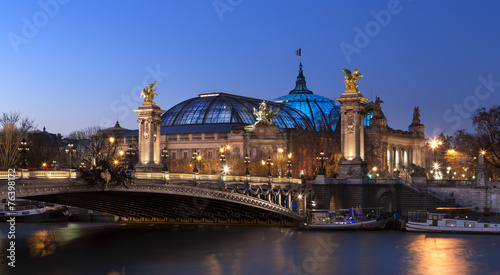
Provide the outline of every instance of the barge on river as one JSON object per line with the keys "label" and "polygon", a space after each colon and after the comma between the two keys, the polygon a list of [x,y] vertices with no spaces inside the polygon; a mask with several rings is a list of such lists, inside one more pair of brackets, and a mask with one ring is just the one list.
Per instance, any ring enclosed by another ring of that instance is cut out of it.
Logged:
{"label": "barge on river", "polygon": [[448,217],[448,214],[442,213],[418,212],[410,212],[408,213],[409,219],[405,225],[406,231],[421,232],[435,232],[458,233],[489,233],[500,234],[500,223],[496,222],[491,222],[483,219],[461,218],[452,218]]}

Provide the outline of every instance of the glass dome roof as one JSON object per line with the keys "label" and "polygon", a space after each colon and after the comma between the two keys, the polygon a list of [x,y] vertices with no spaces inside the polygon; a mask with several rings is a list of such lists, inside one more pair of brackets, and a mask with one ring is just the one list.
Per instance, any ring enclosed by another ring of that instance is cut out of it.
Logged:
{"label": "glass dome roof", "polygon": [[309,118],[315,129],[319,130],[323,125],[331,125],[332,130],[334,130],[340,117],[339,111],[340,107],[334,101],[324,97],[312,94],[314,93],[307,89],[304,75],[303,74],[302,65],[300,62],[299,69],[299,74],[297,78],[295,87],[288,95],[280,97],[274,100],[275,102],[282,103],[287,106],[291,107],[300,111],[306,115]]}
{"label": "glass dome roof", "polygon": [[[234,124],[243,126],[255,123],[255,118],[253,114],[253,108],[258,108],[262,100],[224,93],[210,93],[206,94],[201,94],[197,97],[189,99],[178,104],[171,108],[162,115],[162,126],[214,124]],[[274,102],[267,102],[273,108],[280,108],[278,115],[274,119],[275,124],[281,128],[289,128],[304,127],[308,129],[312,129],[311,124],[307,116],[293,108]]]}

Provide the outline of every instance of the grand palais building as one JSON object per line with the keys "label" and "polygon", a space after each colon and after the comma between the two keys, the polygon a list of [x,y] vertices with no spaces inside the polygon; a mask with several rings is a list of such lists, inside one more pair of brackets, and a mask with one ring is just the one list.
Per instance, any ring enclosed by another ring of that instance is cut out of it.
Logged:
{"label": "grand palais building", "polygon": [[[263,176],[270,171],[273,176],[286,177],[289,170],[294,178],[303,174],[308,177],[318,174],[320,163],[318,159],[322,150],[328,159],[325,160],[326,174],[333,177],[338,173],[336,163],[341,150],[337,142],[340,138],[339,129],[341,122],[340,104],[335,100],[316,95],[307,88],[301,63],[295,86],[288,94],[266,102],[271,110],[279,110],[273,119],[274,124],[266,127],[250,127],[256,123],[255,110],[259,110],[262,99],[253,98],[227,93],[205,93],[186,100],[161,113],[161,121],[157,121],[160,135],[159,140],[154,136],[155,146],[151,155],[160,171],[166,159],[170,172],[191,172],[194,164],[200,169],[200,173],[219,173],[221,166],[221,156],[223,153],[225,162],[230,168],[230,173],[243,175],[246,167],[244,161],[247,156],[250,174]],[[375,177],[392,177],[395,170],[406,174],[411,163],[421,166],[425,165],[425,148],[424,127],[420,122],[418,111],[414,118],[408,117],[409,127],[407,131],[393,129],[388,126],[386,118],[380,107],[381,100],[377,98],[376,102],[367,102],[364,106],[364,127],[365,159],[369,171],[373,171]],[[126,149],[129,145],[138,146],[140,138],[148,138],[148,128],[143,125],[139,116],[139,130],[130,130],[121,128],[118,123],[115,127],[107,129],[117,137],[121,148]],[[164,159],[165,152],[168,152],[168,158]]]}

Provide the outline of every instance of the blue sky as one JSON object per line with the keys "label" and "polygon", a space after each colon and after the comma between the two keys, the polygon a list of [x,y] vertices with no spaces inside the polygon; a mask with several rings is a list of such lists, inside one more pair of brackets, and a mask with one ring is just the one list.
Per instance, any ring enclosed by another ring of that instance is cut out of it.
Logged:
{"label": "blue sky", "polygon": [[140,106],[139,91],[147,84],[155,80],[159,81],[156,102],[165,110],[202,92],[222,91],[265,99],[273,99],[288,93],[294,86],[299,60],[294,51],[302,47],[302,60],[308,88],[318,95],[330,98],[339,97],[344,89],[342,68],[357,69],[365,76],[359,84],[360,91],[368,98],[381,97],[383,110],[392,128],[406,130],[411,121],[414,106],[420,106],[422,122],[428,135],[443,129],[448,135],[461,128],[470,128],[469,112],[477,107],[489,107],[500,103],[500,22],[498,1],[355,1],[258,1],[236,0],[195,1],[111,1],[42,0],[38,1],[0,1],[0,85],[2,92],[0,111],[19,111],[22,115],[35,119],[40,130],[44,125],[51,132],[64,134],[93,125],[109,126],[118,119],[123,127],[137,129],[136,114],[131,110]]}

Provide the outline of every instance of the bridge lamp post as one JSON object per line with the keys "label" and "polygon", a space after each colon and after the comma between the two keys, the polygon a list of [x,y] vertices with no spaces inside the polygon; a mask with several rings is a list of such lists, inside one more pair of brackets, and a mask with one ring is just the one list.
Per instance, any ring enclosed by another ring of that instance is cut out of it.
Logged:
{"label": "bridge lamp post", "polygon": [[225,153],[224,154],[225,150],[224,147],[220,147],[222,148],[219,148],[220,154],[221,170],[221,174],[225,174],[224,169],[225,164],[226,160]]}
{"label": "bridge lamp post", "polygon": [[326,175],[326,169],[324,165],[324,162],[328,159],[325,155],[325,153],[323,149],[322,151],[321,149],[320,154],[317,158],[318,161],[320,161],[320,166],[318,175]]}
{"label": "bridge lamp post", "polygon": [[286,163],[287,167],[287,177],[290,178],[292,177],[291,173],[292,163],[291,156],[292,158],[292,153],[289,153],[288,156],[287,165]]}
{"label": "bridge lamp post", "polygon": [[271,169],[272,161],[270,156],[268,156],[268,158],[266,162],[266,163],[268,167],[268,171],[267,175],[268,177],[272,177]]}
{"label": "bridge lamp post", "polygon": [[245,176],[250,176],[249,170],[248,167],[250,162],[248,154],[246,154],[244,158],[244,162],[246,166]]}
{"label": "bridge lamp post", "polygon": [[278,147],[278,151],[279,155],[278,154],[279,162],[278,172],[280,179],[282,175],[282,169],[283,155],[284,149],[280,147],[279,149]]}
{"label": "bridge lamp post", "polygon": [[18,150],[21,154],[22,161],[21,165],[21,169],[27,169],[27,164],[26,155],[29,150],[29,146],[28,146],[26,141],[25,138],[23,138],[20,144],[20,147],[18,147]]}
{"label": "bridge lamp post", "polygon": [[433,167],[434,169],[434,176],[436,180],[439,179],[439,164],[436,162]]}
{"label": "bridge lamp post", "polygon": [[376,166],[372,168],[373,173],[372,174],[373,177],[375,177],[379,175],[376,173],[378,169]]}
{"label": "bridge lamp post", "polygon": [[74,144],[70,143],[69,143],[67,148],[65,148],[65,151],[68,155],[69,153],[69,169],[73,169],[72,160],[72,156],[76,151],[76,149],[74,149]]}
{"label": "bridge lamp post", "polygon": [[57,164],[58,166],[57,161],[58,160],[54,160],[52,164],[52,165],[54,168],[54,170],[57,170]]}
{"label": "bridge lamp post", "polygon": [[198,153],[196,158],[199,166],[199,169],[202,170],[202,157],[201,153]]}
{"label": "bridge lamp post", "polygon": [[197,157],[198,156],[198,152],[195,150],[194,149],[192,159],[194,163],[193,173],[197,174],[198,172],[198,171],[196,163]]}
{"label": "bridge lamp post", "polygon": [[44,161],[42,164],[42,169],[45,170],[47,165],[46,161],[45,163]]}
{"label": "bridge lamp post", "polygon": [[166,145],[162,150],[161,156],[163,160],[163,165],[164,163],[163,170],[165,172],[169,172],[167,164],[167,160],[169,156],[168,151]]}
{"label": "bridge lamp post", "polygon": [[129,145],[129,146],[126,152],[126,155],[129,160],[129,164],[127,170],[134,170],[133,163],[132,164],[133,157],[134,157],[136,153],[132,145]]}

